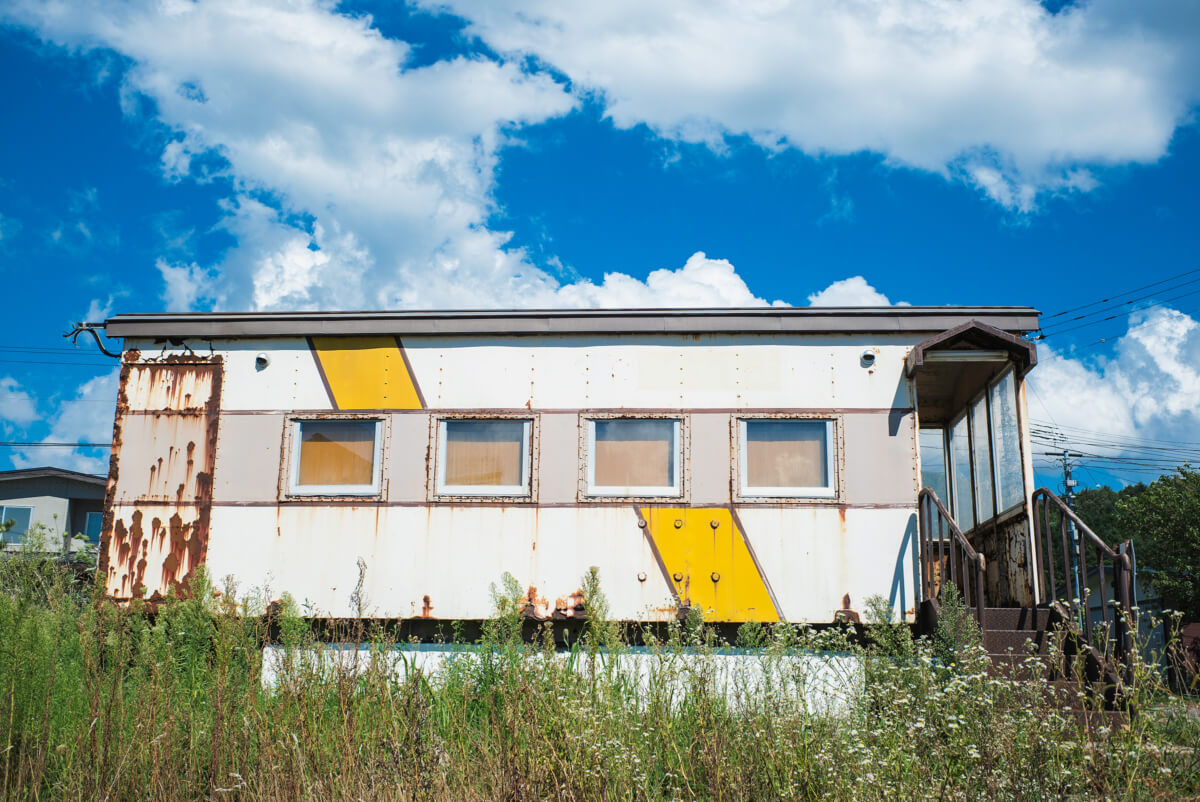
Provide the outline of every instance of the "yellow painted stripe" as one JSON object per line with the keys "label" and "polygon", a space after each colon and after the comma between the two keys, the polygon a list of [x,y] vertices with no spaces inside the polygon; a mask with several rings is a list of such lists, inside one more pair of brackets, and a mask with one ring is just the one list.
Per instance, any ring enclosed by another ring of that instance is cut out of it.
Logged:
{"label": "yellow painted stripe", "polygon": [[422,409],[423,405],[415,378],[410,373],[397,339],[389,336],[325,336],[311,338],[312,344],[337,409],[345,410],[362,409]]}
{"label": "yellow painted stripe", "polygon": [[647,522],[647,530],[659,553],[669,581],[673,584],[682,604],[700,608],[708,621],[746,621],[777,622],[780,618],[765,582],[752,556],[745,536],[736,525],[730,510],[726,508],[642,508],[638,511]]}

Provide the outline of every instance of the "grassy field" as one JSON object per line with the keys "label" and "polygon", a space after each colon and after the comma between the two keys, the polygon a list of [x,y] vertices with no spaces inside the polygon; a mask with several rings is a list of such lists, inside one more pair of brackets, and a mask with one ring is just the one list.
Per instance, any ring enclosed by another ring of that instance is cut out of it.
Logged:
{"label": "grassy field", "polygon": [[[968,628],[946,629],[933,639],[913,641],[906,627],[878,623],[869,646],[852,642],[848,632],[748,625],[739,634],[740,645],[754,648],[755,682],[727,687],[717,681],[718,645],[700,622],[682,623],[632,671],[594,575],[585,578],[591,625],[570,654],[522,641],[514,588],[502,588],[481,644],[453,657],[435,674],[397,670],[401,654],[368,627],[352,634],[375,656],[354,665],[319,658],[325,653],[290,603],[275,618],[281,659],[269,688],[261,681],[266,627],[262,600],[197,585],[191,599],[169,601],[153,616],[100,601],[53,562],[10,557],[0,562],[0,786],[8,799],[253,799],[276,800],[333,799],[884,799],[1193,798],[1200,794],[1200,725],[1181,697],[1169,695],[1147,665],[1133,699],[1143,712],[1117,728],[1079,719],[1043,680],[993,677]],[[831,712],[811,705],[812,656],[832,653],[855,658],[841,709]],[[873,618],[886,621],[889,613],[877,601]]]}

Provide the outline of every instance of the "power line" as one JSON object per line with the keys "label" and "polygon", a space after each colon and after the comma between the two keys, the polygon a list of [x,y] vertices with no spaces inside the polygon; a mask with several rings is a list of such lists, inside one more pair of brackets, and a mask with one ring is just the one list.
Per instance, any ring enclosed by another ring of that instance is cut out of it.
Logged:
{"label": "power line", "polygon": [[1175,280],[1195,273],[1200,272],[1200,268],[1197,268],[1145,285],[1129,290],[1118,293],[1108,298],[1103,299],[1085,304],[1047,316],[1045,319],[1050,319],[1054,318],[1100,304],[1109,302],[1118,298]]}
{"label": "power line", "polygon": [[1151,303],[1126,311],[1121,312],[1102,318],[1066,328],[1059,329],[1041,333],[1034,339],[1043,340],[1050,336],[1054,336],[1099,324],[1104,322],[1122,317],[1126,317],[1136,312],[1157,307],[1193,295],[1200,294],[1200,289],[1192,291]]}

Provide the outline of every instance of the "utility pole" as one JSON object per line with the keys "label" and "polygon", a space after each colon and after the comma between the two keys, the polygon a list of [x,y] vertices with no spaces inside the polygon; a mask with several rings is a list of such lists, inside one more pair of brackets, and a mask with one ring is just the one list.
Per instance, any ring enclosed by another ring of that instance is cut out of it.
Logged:
{"label": "utility pole", "polygon": [[[1074,511],[1075,489],[1078,485],[1078,481],[1071,476],[1074,464],[1071,460],[1083,457],[1081,453],[1068,451],[1064,449],[1060,455],[1063,471],[1063,498],[1068,508]],[[1075,581],[1075,590],[1081,604],[1085,604],[1083,598],[1086,594],[1080,569],[1079,558],[1080,545],[1078,532],[1073,520],[1068,518],[1066,523],[1069,531],[1072,547],[1071,556],[1071,571]]]}

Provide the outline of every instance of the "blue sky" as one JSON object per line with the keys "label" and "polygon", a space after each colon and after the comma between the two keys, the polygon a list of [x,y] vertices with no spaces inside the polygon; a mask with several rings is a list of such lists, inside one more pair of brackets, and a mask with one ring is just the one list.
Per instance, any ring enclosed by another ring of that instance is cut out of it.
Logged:
{"label": "blue sky", "polygon": [[[1027,0],[855,3],[713,3],[703,7],[618,2],[571,12],[556,3],[458,0],[409,6],[361,2],[11,2],[0,8],[0,84],[5,112],[0,151],[0,264],[8,294],[9,337],[0,350],[0,440],[107,441],[114,383],[107,361],[89,347],[70,352],[60,335],[71,321],[123,311],[520,305],[711,305],[761,303],[1031,304],[1048,314],[1200,268],[1200,135],[1194,117],[1200,93],[1200,12],[1189,2],[1087,2],[1047,8]],[[1138,455],[1151,440],[1200,442],[1199,295],[1152,307],[1196,274],[1159,286],[1129,315],[1044,341],[1032,417],[1101,436],[1115,453]],[[3,448],[0,466],[52,463],[102,470],[102,451]],[[1119,483],[1153,474],[1094,462],[1084,481]]]}

